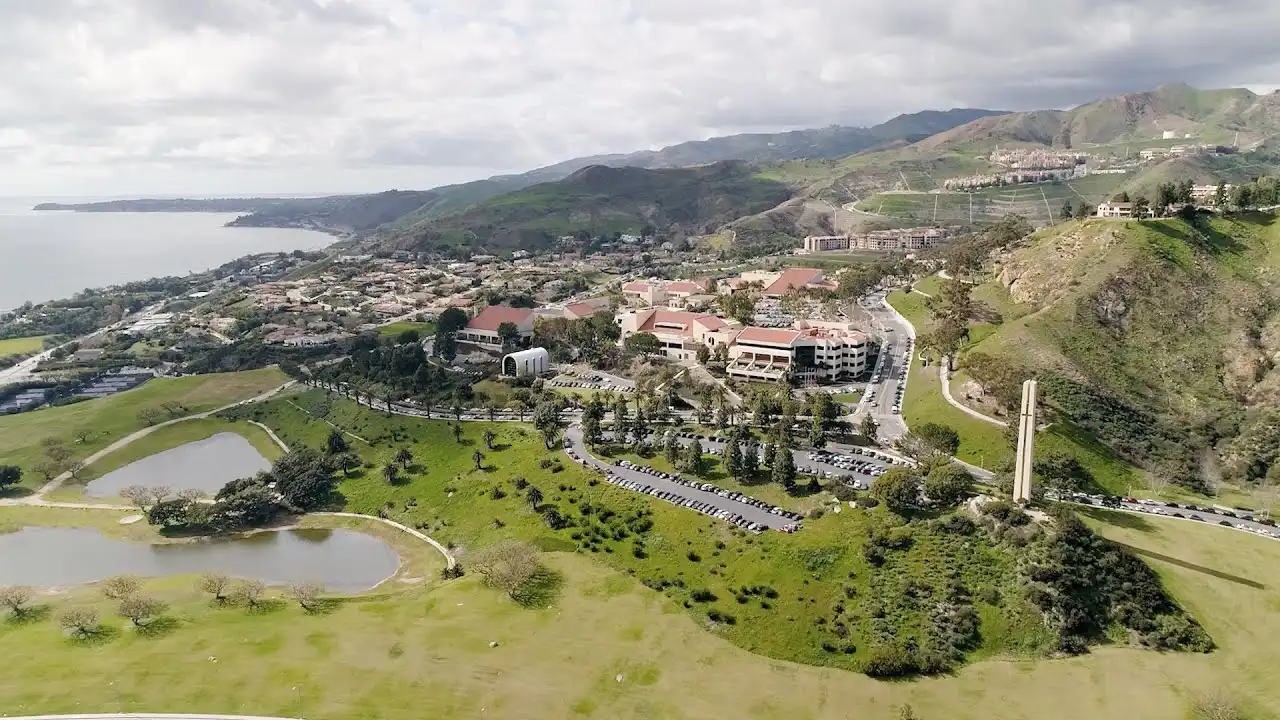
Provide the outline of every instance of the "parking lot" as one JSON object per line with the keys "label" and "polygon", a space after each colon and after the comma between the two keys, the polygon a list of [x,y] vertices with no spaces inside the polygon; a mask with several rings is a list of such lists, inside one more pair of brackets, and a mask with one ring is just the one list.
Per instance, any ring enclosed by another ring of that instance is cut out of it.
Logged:
{"label": "parking lot", "polygon": [[[842,447],[825,450],[807,450],[799,449],[794,451],[794,463],[799,473],[831,480],[839,480],[860,489],[867,489],[871,481],[893,465],[902,465],[906,462],[881,451],[872,448]],[[727,445],[727,438],[699,434],[675,429],[678,438],[684,445],[697,439],[707,454],[723,455]]]}
{"label": "parking lot", "polygon": [[609,464],[591,455],[585,448],[580,427],[574,425],[566,431],[566,450],[575,461],[601,471],[611,483],[660,498],[681,506],[719,518],[750,530],[775,529],[789,531],[796,529],[799,518],[798,514],[787,511],[741,493],[729,492],[710,484],[686,479],[633,463],[623,465]]}
{"label": "parking lot", "polygon": [[1140,500],[1135,498],[1074,493],[1060,495],[1050,491],[1045,493],[1046,498],[1085,505],[1092,505],[1108,508],[1220,525],[1266,537],[1280,539],[1280,530],[1270,520],[1258,518],[1250,511],[1234,509],[1197,506],[1193,504],[1151,500]]}

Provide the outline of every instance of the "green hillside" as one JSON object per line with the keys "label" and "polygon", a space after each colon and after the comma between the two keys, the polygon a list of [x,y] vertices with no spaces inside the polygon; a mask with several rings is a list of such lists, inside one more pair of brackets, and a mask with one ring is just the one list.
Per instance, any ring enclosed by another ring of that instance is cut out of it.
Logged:
{"label": "green hillside", "polygon": [[460,245],[497,252],[548,247],[558,237],[583,230],[595,235],[612,232],[639,233],[646,224],[663,229],[677,229],[692,235],[710,232],[739,217],[764,211],[790,199],[793,190],[786,184],[757,176],[755,166],[740,162],[725,162],[701,167],[655,170],[590,166],[562,180],[541,184],[480,202],[463,211],[434,219],[426,219],[395,231],[389,240],[397,248],[426,249]]}
{"label": "green hillside", "polygon": [[1222,475],[1231,480],[1250,481],[1263,477],[1276,459],[1277,410],[1280,406],[1280,371],[1273,366],[1280,348],[1280,230],[1273,215],[1255,214],[1224,218],[1199,216],[1192,224],[1181,220],[1067,222],[1031,235],[1027,244],[1002,258],[988,284],[975,291],[975,297],[1007,295],[1012,306],[1001,309],[1007,319],[963,355],[960,363],[990,394],[999,394],[1026,375],[1037,374],[1048,403],[1073,425],[1088,432],[1120,456],[1188,487],[1203,487]]}

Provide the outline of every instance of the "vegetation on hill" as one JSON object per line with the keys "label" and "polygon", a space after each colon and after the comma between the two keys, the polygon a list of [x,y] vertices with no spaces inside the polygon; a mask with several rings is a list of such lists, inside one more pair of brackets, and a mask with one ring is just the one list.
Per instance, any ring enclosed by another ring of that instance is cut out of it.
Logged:
{"label": "vegetation on hill", "polygon": [[1040,378],[1044,400],[1064,418],[1120,456],[1151,471],[1157,485],[1171,481],[1203,491],[1220,477],[1252,482],[1264,479],[1279,459],[1270,444],[1280,399],[1280,372],[1274,366],[1280,323],[1276,308],[1280,295],[1280,238],[1272,215],[1247,214],[1144,221],[1075,220],[1040,232],[1000,259],[988,294],[1006,294],[1017,317],[1002,323],[961,357],[960,363],[997,403],[1016,400],[1016,383],[1033,374]]}
{"label": "vegetation on hill", "polygon": [[785,184],[756,177],[753,166],[739,162],[724,162],[702,167],[654,170],[589,166],[563,180],[542,184],[481,202],[461,212],[395,230],[388,240],[396,248],[423,250],[461,246],[498,252],[549,247],[560,236],[583,232],[593,235],[623,232],[639,235],[649,226],[684,235],[707,233],[742,215],[760,212],[790,199],[791,189]]}

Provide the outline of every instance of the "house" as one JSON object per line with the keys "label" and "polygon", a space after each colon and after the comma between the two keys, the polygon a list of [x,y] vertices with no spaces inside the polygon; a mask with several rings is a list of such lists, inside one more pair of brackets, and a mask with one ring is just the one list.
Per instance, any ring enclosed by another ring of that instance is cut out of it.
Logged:
{"label": "house", "polygon": [[1097,206],[1096,216],[1100,218],[1133,218],[1133,204],[1128,202],[1103,202]]}
{"label": "house", "polygon": [[667,294],[663,285],[659,282],[635,281],[623,285],[622,294],[629,303],[646,307],[661,305],[665,305],[667,300]]}
{"label": "house", "polygon": [[498,334],[499,327],[505,323],[510,323],[516,327],[520,342],[526,342],[533,334],[534,309],[516,308],[499,305],[491,305],[472,318],[464,328],[457,333],[457,340],[497,348],[504,344]]}
{"label": "house", "polygon": [[603,310],[609,310],[610,301],[606,296],[568,304],[563,309],[563,316],[567,319],[572,320],[590,317]]}

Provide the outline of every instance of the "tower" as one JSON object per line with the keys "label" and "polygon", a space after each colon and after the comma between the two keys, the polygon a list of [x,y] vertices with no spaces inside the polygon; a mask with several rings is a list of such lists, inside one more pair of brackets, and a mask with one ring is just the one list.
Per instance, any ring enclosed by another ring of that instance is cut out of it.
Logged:
{"label": "tower", "polygon": [[1031,501],[1032,492],[1034,436],[1036,429],[1037,380],[1031,379],[1024,382],[1023,387],[1016,458],[1013,497],[1014,501]]}

